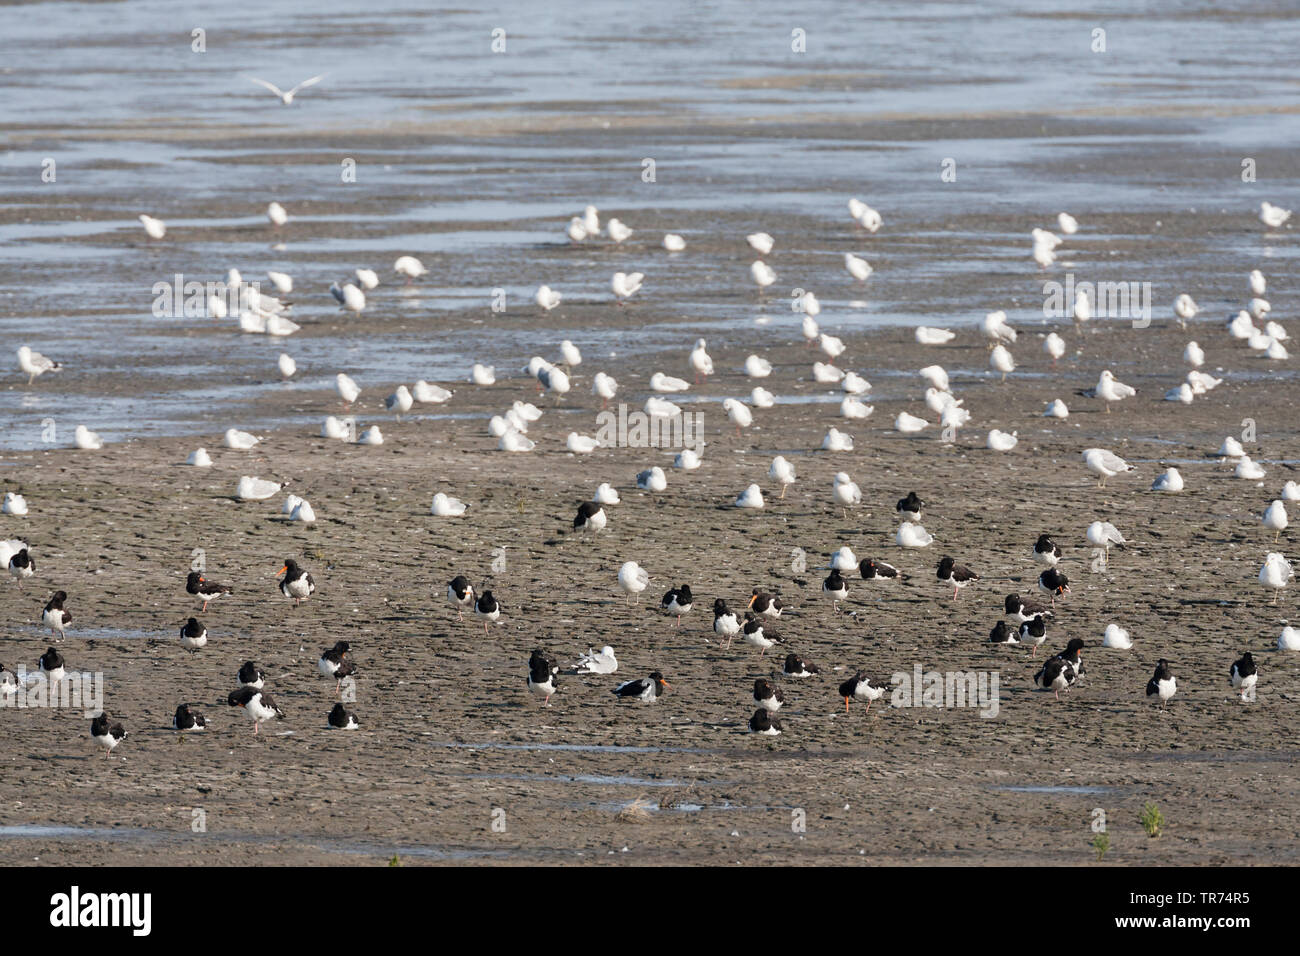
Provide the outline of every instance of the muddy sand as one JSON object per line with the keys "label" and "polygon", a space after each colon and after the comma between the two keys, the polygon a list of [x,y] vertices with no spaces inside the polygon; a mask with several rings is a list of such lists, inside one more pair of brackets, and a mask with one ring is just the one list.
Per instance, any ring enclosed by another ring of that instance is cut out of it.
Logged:
{"label": "muddy sand", "polygon": [[[841,364],[873,381],[875,415],[861,423],[838,418],[839,391],[816,383],[795,320],[780,316],[762,334],[774,374],[759,384],[739,372],[749,348],[710,344],[718,373],[692,392],[708,444],[699,471],[673,470],[671,449],[613,448],[578,457],[563,450],[568,432],[595,433],[594,371],[613,373],[632,409],[643,403],[652,370],[686,376],[690,336],[654,361],[587,356],[571,393],[558,404],[517,372],[490,387],[458,386],[451,402],[394,421],[379,406],[389,389],[366,389],[357,417],[382,427],[387,443],[371,448],[318,438],[320,419],[341,411],[336,394],[267,386],[268,411],[314,422],[270,433],[251,453],[220,448],[220,434],[7,454],[0,491],[21,491],[32,513],[0,518],[0,534],[31,543],[38,576],[0,589],[4,665],[32,669],[49,640],[37,627],[49,592],[66,589],[74,628],[60,646],[71,670],[103,673],[106,708],[130,733],[109,760],[92,744],[81,712],[0,709],[0,860],[6,863],[87,864],[484,862],[497,863],[1083,864],[1092,862],[1094,808],[1106,812],[1112,864],[1293,863],[1299,827],[1294,719],[1300,658],[1273,648],[1297,601],[1294,586],[1274,608],[1255,578],[1272,541],[1257,519],[1300,462],[1295,393],[1215,323],[1191,329],[1098,322],[1080,335],[1061,327],[1071,352],[1053,369],[1040,348],[1046,327],[1021,330],[1017,372],[1000,384],[977,332],[964,331],[951,346],[920,348],[905,328],[849,335]],[[1061,701],[1034,689],[1030,651],[986,642],[1007,592],[1034,592],[1030,545],[1041,531],[1057,537],[1071,582],[1045,648],[1084,638],[1086,677]],[[884,676],[923,670],[997,672],[999,711],[854,705],[846,715],[835,687],[857,667]],[[975,420],[952,444],[891,430],[899,411],[926,414],[914,368],[942,363]],[[716,642],[708,608],[717,595],[740,607],[757,585],[788,602],[772,652]],[[527,693],[525,664],[533,647],[549,649],[567,669],[588,646],[614,645],[621,663],[617,676],[564,676],[549,708]],[[748,735],[753,679],[776,676],[789,651],[821,666],[819,677],[784,681],[783,736]],[[904,580],[883,585],[854,578],[838,615],[819,591],[829,553],[843,545],[899,566]],[[354,647],[358,732],[326,729],[336,689],[316,672],[320,650],[343,638]],[[258,660],[286,717],[255,738],[245,714],[223,704],[245,659]],[[201,616],[211,640],[193,655],[180,648],[176,632],[198,606],[183,590],[197,548],[210,577],[235,589]],[[484,420],[521,398],[545,408],[528,455],[499,452]],[[242,504],[231,497],[240,474],[288,481],[318,512],[315,526],[287,524],[279,513],[283,496]],[[1183,377],[1182,346],[1196,336],[1226,383],[1189,407],[1161,399]],[[458,572],[495,591],[505,611],[488,632],[447,605],[445,585]],[[1253,418],[1264,482],[1237,480],[1211,453]],[[587,539],[571,531],[575,510],[604,480],[622,493],[605,532]],[[928,550],[896,546],[894,501],[914,489],[927,503]],[[757,384],[779,397],[738,440],[718,402]],[[1141,391],[1108,414],[1098,401],[1074,395],[1108,366]],[[318,594],[298,609],[277,592],[275,571],[294,556],[316,577]],[[1079,458],[1085,447],[1108,446],[1138,467],[1100,489]],[[1131,542],[1097,569],[1083,529],[1095,518],[1113,521]],[[612,686],[661,669],[673,689],[655,704],[616,701]],[[1228,665],[1246,649],[1260,660],[1259,697],[1244,705],[1228,685]],[[1158,657],[1172,660],[1179,693],[1163,712],[1143,692]],[[982,577],[954,602],[933,570],[948,553]],[[863,487],[864,505],[847,516],[830,506],[832,475],[844,469]],[[679,628],[655,606],[666,589],[690,582],[698,600]],[[639,604],[628,605],[615,580],[622,561],[638,560],[652,577]],[[198,703],[212,727],[181,741],[168,726],[177,703]],[[1181,496],[1146,491],[1164,462],[1177,462],[1188,486]],[[777,452],[794,462],[799,479],[781,501],[766,471]],[[429,502],[441,490],[470,503],[464,518],[434,518]],[[669,474],[664,494],[637,492],[635,473],[657,463]],[[814,451],[831,424],[855,437],[852,453]],[[1132,651],[1101,649],[1100,635],[1114,621],[1134,635]],[[1144,834],[1138,815],[1153,800],[1167,821],[1159,840]],[[984,447],[989,428],[1018,432],[1020,446],[1005,454]],[[768,497],[762,512],[730,506],[751,481]],[[199,444],[214,456],[211,470],[182,464]],[[1057,396],[1072,408],[1066,421],[1040,417]],[[635,329],[635,305],[613,320]],[[1291,531],[1277,548],[1296,559]]]}

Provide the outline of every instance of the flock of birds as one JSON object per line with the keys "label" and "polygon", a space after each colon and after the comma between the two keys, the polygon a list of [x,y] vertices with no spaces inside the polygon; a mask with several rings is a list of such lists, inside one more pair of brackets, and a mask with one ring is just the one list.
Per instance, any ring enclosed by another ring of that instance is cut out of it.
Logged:
{"label": "flock of birds", "polygon": [[[997,644],[1029,644],[1034,657],[1070,588],[1057,543],[1043,533],[1029,553],[1043,567],[1037,583],[1049,603],[1010,593],[988,640]],[[844,392],[838,414],[848,421],[866,419],[875,409],[864,401],[872,386],[861,374],[835,366],[847,345],[818,326],[821,305],[810,291],[797,300],[802,336],[823,354],[812,366],[813,381],[836,385]],[[721,596],[712,601],[713,631],[728,649],[735,638],[759,650],[760,658],[780,641],[771,626],[787,607],[779,597],[755,587],[740,614]],[[919,369],[928,417],[901,412],[893,424],[898,434],[918,434],[936,422],[949,436],[971,423],[971,414],[951,391],[948,372],[938,364]],[[1227,324],[1227,334],[1270,359],[1286,359],[1286,329],[1267,318],[1266,280],[1257,270],[1247,278],[1252,298]],[[289,302],[267,295],[232,269],[227,284],[243,294],[238,322],[243,331],[285,336],[297,331]],[[832,557],[822,590],[835,612],[848,595],[851,576],[884,587],[903,576],[896,567],[841,547]],[[737,435],[754,425],[756,409],[772,409],[777,398],[758,382],[772,375],[771,362],[753,353],[742,363],[745,375],[756,382],[746,401],[730,397],[720,403]],[[226,702],[244,709],[254,728],[282,716],[255,661],[246,661]],[[527,433],[544,411],[522,398],[487,423],[502,452],[529,452],[537,446]],[[582,352],[566,339],[556,363],[535,356],[524,370],[558,402],[573,388]],[[1083,677],[1083,640],[1074,636],[1061,651],[1045,659],[1034,683],[1058,697]],[[468,610],[488,629],[503,613],[496,595],[458,574],[446,589],[461,621]],[[992,370],[1004,379],[1018,368],[1011,350],[1019,338],[1003,311],[989,313],[982,324]],[[766,678],[754,681],[751,732],[778,735],[785,691]],[[898,501],[896,544],[905,549],[926,549],[936,540],[921,524],[925,504],[914,491]],[[1191,402],[1223,381],[1201,371],[1205,351],[1193,340],[1185,348],[1188,376],[1165,395],[1170,401]],[[577,510],[572,527],[583,534],[603,532],[620,497],[606,481]],[[690,391],[693,382],[656,371],[643,410],[652,418],[672,420],[683,412],[666,396]],[[559,687],[560,661],[539,647],[528,660],[527,689],[549,706]],[[451,389],[419,380],[413,387],[399,386],[384,403],[399,418],[417,403],[443,404],[454,396]],[[340,308],[359,315],[367,309],[366,294],[381,282],[374,270],[358,268],[353,279],[329,287]],[[1104,484],[1135,469],[1108,448],[1087,448],[1081,454],[1083,466]],[[36,573],[36,563],[25,540],[0,540],[0,563],[21,585]],[[847,710],[853,698],[871,703],[886,693],[889,683],[857,670],[836,689]],[[617,698],[653,702],[671,688],[660,670],[613,686]],[[745,238],[758,257],[748,271],[760,292],[777,280],[769,258],[777,240],[761,231]],[[290,558],[279,571],[281,594],[299,604],[316,592],[313,577]],[[318,673],[336,680],[336,694],[355,671],[347,641],[323,650]],[[1105,369],[1094,387],[1077,393],[1111,408],[1138,393]],[[948,555],[937,562],[936,579],[956,598],[980,576]],[[835,475],[826,504],[845,513],[864,504],[860,486],[843,470]],[[1288,524],[1285,502],[1300,500],[1300,486],[1290,481],[1265,510],[1261,523],[1279,539]],[[1258,579],[1277,599],[1295,573],[1283,554],[1272,552],[1266,558]],[[576,675],[610,675],[620,666],[612,646],[583,654],[569,669]],[[1235,463],[1235,477],[1257,481],[1265,475],[1236,439],[1226,438],[1218,455]],[[650,575],[636,561],[626,561],[617,572],[617,586],[634,602],[649,587]],[[1105,555],[1128,542],[1112,523],[1095,520],[1086,531],[1087,542]],[[64,367],[25,345],[18,350],[18,365],[31,386],[39,376]],[[41,621],[61,641],[72,621],[62,589],[45,606]],[[233,591],[195,571],[188,575],[186,591],[204,607]],[[589,242],[602,235],[598,211],[590,206],[564,230],[571,243]],[[659,610],[680,622],[697,604],[689,584],[665,592]],[[235,491],[240,500],[264,500],[281,492],[286,484],[243,475]],[[1247,652],[1228,667],[1230,684],[1247,696],[1259,680],[1255,662]],[[1043,269],[1051,265],[1064,239],[1046,230],[1034,229],[1032,257]],[[1166,705],[1177,690],[1170,663],[1161,658],[1146,693]],[[383,444],[378,425],[355,437],[337,417],[329,415],[321,428],[323,437]],[[90,736],[110,753],[127,734],[104,713],[93,721]],[[696,385],[716,372],[704,338],[685,357]],[[619,305],[642,291],[645,275],[619,271],[609,284]],[[784,495],[799,478],[792,461],[778,454],[766,473]],[[180,703],[172,725],[179,732],[204,730],[208,720],[192,704]],[[182,648],[195,653],[207,644],[207,629],[191,616],[178,633]],[[853,198],[848,211],[862,229],[872,234],[884,225],[880,212]],[[794,652],[783,661],[782,676],[792,680],[814,678],[821,669]],[[437,517],[462,517],[471,505],[440,491],[430,507]],[[663,493],[668,483],[664,468],[654,466],[636,474],[637,489]],[[853,451],[853,436],[831,426],[819,446],[829,453]],[[591,393],[606,403],[620,392],[615,378],[600,371],[591,378]],[[39,674],[61,680],[66,664],[54,645],[39,659]],[[289,494],[283,510],[293,521],[316,521],[315,512],[306,500]],[[393,270],[410,284],[429,272],[416,257],[401,256]],[[564,442],[568,452],[582,456],[602,446],[598,439],[571,431]],[[762,510],[767,504],[757,481],[736,496],[736,508]],[[1150,486],[1154,492],[1181,493],[1186,486],[1177,469],[1170,468]],[[914,336],[921,345],[943,345],[957,336],[950,330],[920,326]],[[852,282],[866,282],[873,270],[867,260],[849,253],[843,261]],[[334,381],[345,407],[357,403],[362,388],[342,371]],[[338,702],[327,716],[330,728],[355,729],[360,721]],[[1124,650],[1134,646],[1126,631],[1112,623],[1103,635],[1102,646]],[[259,437],[233,428],[224,437],[226,447],[247,450],[259,444]],[[992,429],[986,447],[1006,453],[1018,446],[1017,435]],[[610,217],[602,232],[617,246],[634,234],[629,225]],[[678,453],[673,467],[687,471],[701,467],[702,445]],[[545,313],[560,305],[562,293],[542,284],[533,299]],[[1189,294],[1175,300],[1173,312],[1182,326],[1199,311]],[[1265,203],[1260,217],[1270,228],[1281,228],[1291,213]],[[468,378],[476,386],[496,383],[496,368],[475,363]],[[1055,331],[1044,338],[1044,350],[1054,364],[1067,349]],[[4,497],[3,513],[25,516],[28,503],[12,491]],[[79,449],[101,448],[99,436],[79,425],[74,440]],[[1092,302],[1081,293],[1072,313],[1078,326],[1092,319]],[[322,79],[316,76],[286,92],[257,79],[289,106],[295,94]],[[140,219],[151,240],[166,237],[166,224],[145,214]],[[293,279],[284,273],[270,272],[268,278],[282,296],[293,292]],[[17,675],[0,666],[0,694],[17,692]],[[290,220],[281,204],[271,203],[266,216],[276,229]],[[682,254],[688,244],[671,232],[661,242],[668,254]],[[1300,633],[1287,627],[1278,643],[1283,649],[1300,650]],[[1076,234],[1079,222],[1062,212],[1056,222],[1064,235]],[[277,364],[285,379],[297,373],[295,359],[284,353]],[[1043,414],[1066,419],[1069,407],[1058,397]],[[187,463],[210,468],[211,457],[199,447]],[[227,317],[223,300],[208,303],[214,319]]]}

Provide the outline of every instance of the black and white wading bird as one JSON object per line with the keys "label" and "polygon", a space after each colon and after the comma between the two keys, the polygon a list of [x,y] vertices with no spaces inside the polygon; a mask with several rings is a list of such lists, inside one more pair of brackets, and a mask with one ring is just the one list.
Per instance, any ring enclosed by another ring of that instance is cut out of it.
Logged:
{"label": "black and white wading bird", "polygon": [[237,675],[237,680],[241,688],[248,687],[255,689],[260,689],[264,686],[265,678],[264,672],[260,669],[254,661],[246,661],[241,667]]}
{"label": "black and white wading bird", "polygon": [[764,656],[766,650],[775,645],[777,635],[769,633],[765,634],[763,622],[755,615],[747,612],[742,627],[743,640],[753,646],[760,648],[760,658]]}
{"label": "black and white wading bird", "polygon": [[243,687],[230,693],[227,699],[228,705],[242,707],[247,715],[254,723],[254,736],[258,734],[260,724],[273,719],[283,719],[286,715],[278,708],[268,691],[251,687]]}
{"label": "black and white wading bird", "polygon": [[1044,689],[1054,691],[1057,701],[1062,690],[1068,690],[1077,680],[1083,671],[1081,652],[1084,642],[1076,638],[1069,641],[1065,650],[1046,660],[1043,666],[1034,678],[1036,684]]}
{"label": "black and white wading bird", "polygon": [[1028,620],[1021,623],[1019,631],[1020,642],[1032,644],[1031,657],[1036,657],[1036,648],[1046,641],[1045,617],[1040,614]]}
{"label": "black and white wading bird", "polygon": [[63,680],[65,676],[65,661],[63,657],[52,645],[38,660],[39,672],[45,675],[47,680],[51,686]]}
{"label": "black and white wading bird", "polygon": [[762,709],[774,712],[780,709],[785,700],[783,691],[772,684],[770,680],[761,678],[755,680],[753,691],[753,697],[756,704]]}
{"label": "black and white wading bird", "polygon": [[1054,568],[1062,557],[1062,551],[1047,534],[1041,534],[1035,543],[1033,550],[1034,561]]}
{"label": "black and white wading bird", "polygon": [[1015,644],[1019,643],[1016,633],[1016,629],[1008,625],[1004,620],[999,620],[990,631],[989,642],[996,643]]}
{"label": "black and white wading bird", "polygon": [[819,668],[814,664],[805,661],[796,654],[790,653],[785,659],[783,667],[783,676],[790,678],[797,678],[810,677],[821,672]]}
{"label": "black and white wading bird", "polygon": [[847,598],[847,585],[839,570],[833,568],[828,577],[824,580],[822,588],[824,594],[831,598],[833,603],[833,609],[837,614],[839,610],[838,604]]}
{"label": "black and white wading bird", "polygon": [[846,713],[848,713],[850,699],[855,698],[866,700],[868,713],[872,702],[879,699],[888,691],[888,681],[878,681],[873,684],[872,680],[867,677],[864,671],[858,670],[854,676],[841,683],[838,690],[839,696],[844,699]]}
{"label": "black and white wading bird", "polygon": [[181,646],[188,651],[195,652],[207,644],[207,629],[198,622],[196,618],[190,617],[180,630],[179,637]]}
{"label": "black and white wading bird", "polygon": [[458,621],[464,621],[463,611],[467,608],[472,608],[475,603],[475,591],[468,578],[463,575],[458,575],[448,584],[447,591],[448,600],[456,606],[458,614]]}
{"label": "black and white wading bird", "polygon": [[886,563],[869,558],[861,560],[859,565],[860,577],[865,580],[885,579],[884,580],[898,579],[899,573],[895,567]]}
{"label": "black and white wading bird", "polygon": [[1230,680],[1232,688],[1240,690],[1243,701],[1251,698],[1258,679],[1258,672],[1257,667],[1250,652],[1245,652],[1242,657],[1231,665],[1230,672]]}
{"label": "black and white wading bird", "polygon": [[327,721],[330,728],[342,730],[354,730],[359,728],[359,722],[354,713],[347,711],[342,703],[335,703],[328,716]]}
{"label": "black and white wading bird", "polygon": [[1004,611],[1016,624],[1020,624],[1039,616],[1046,618],[1053,618],[1053,613],[1048,605],[1044,605],[1039,602],[1024,598],[1017,594],[1008,594],[1004,602]]}
{"label": "black and white wading bird", "polygon": [[232,593],[232,587],[207,580],[198,571],[192,571],[187,575],[186,591],[200,600],[203,604],[202,611],[206,611],[208,604],[224,595]]}
{"label": "black and white wading bird", "polygon": [[937,568],[936,576],[939,581],[953,587],[953,599],[956,600],[960,589],[979,579],[978,575],[965,566],[959,565],[950,556],[946,556],[941,559]]}
{"label": "black and white wading bird", "polygon": [[549,706],[550,699],[555,693],[557,689],[556,673],[560,670],[555,661],[539,649],[535,649],[530,656],[529,665],[529,673],[527,683],[529,691],[533,694],[544,697],[544,705]]}
{"label": "black and white wading bird", "polygon": [[1166,707],[1168,700],[1172,698],[1176,692],[1176,680],[1170,668],[1169,662],[1162,658],[1158,662],[1153,675],[1146,688],[1148,698],[1156,697],[1160,700],[1162,708]]}
{"label": "black and white wading bird", "polygon": [[501,607],[490,590],[485,590],[477,599],[474,606],[474,614],[484,620],[485,637],[488,633],[488,625],[499,619]]}
{"label": "black and white wading bird", "polygon": [[109,756],[114,748],[126,737],[127,733],[120,722],[110,724],[108,713],[102,713],[91,721],[90,733],[92,738],[96,743],[105,748],[105,758]]}
{"label": "black and white wading bird", "polygon": [[740,633],[741,627],[740,619],[728,607],[724,599],[716,598],[714,604],[714,618],[713,629],[718,636],[725,639],[726,643],[724,647],[729,647],[732,639]]}
{"label": "black and white wading bird", "polygon": [[649,702],[654,702],[656,698],[662,695],[665,689],[671,689],[671,685],[664,679],[662,673],[654,670],[647,678],[640,678],[619,684],[612,692],[616,696],[622,699],[636,699]]}
{"label": "black and white wading bird", "polygon": [[282,568],[276,573],[285,575],[279,582],[279,589],[285,597],[293,599],[296,607],[316,591],[316,586],[310,573],[298,565],[294,559],[286,559]]}
{"label": "black and white wading bird", "polygon": [[347,641],[338,641],[330,648],[325,649],[318,661],[318,669],[322,676],[336,680],[336,694],[341,693],[341,686],[342,680],[354,674],[355,668],[353,662],[346,657],[351,648]]}
{"label": "black and white wading bird", "polygon": [[905,497],[897,502],[896,511],[903,520],[919,523],[924,505],[923,501],[912,491]]}
{"label": "black and white wading bird", "polygon": [[593,501],[581,503],[573,522],[574,531],[593,532],[599,532],[607,526],[607,516],[601,504]]}
{"label": "black and white wading bird", "polygon": [[755,613],[775,618],[780,617],[786,606],[779,598],[761,591],[760,589],[754,587],[748,607]]}
{"label": "black and white wading bird", "polygon": [[1048,568],[1039,575],[1038,582],[1039,589],[1052,596],[1052,607],[1054,607],[1056,597],[1071,592],[1066,575],[1053,568]]}
{"label": "black and white wading bird", "polygon": [[64,603],[67,599],[67,593],[61,590],[55,592],[43,610],[42,619],[43,626],[58,634],[60,641],[65,635],[66,629],[71,623],[71,616],[64,607]]}
{"label": "black and white wading bird", "polygon": [[664,613],[677,616],[677,626],[680,627],[682,615],[689,612],[693,607],[693,597],[689,585],[684,584],[677,588],[669,590],[663,597],[661,601],[661,609]]}
{"label": "black and white wading bird", "polygon": [[189,704],[182,703],[176,708],[171,728],[179,732],[181,741],[186,732],[202,731],[207,729],[207,722],[205,717],[201,714],[194,712]]}
{"label": "black and white wading bird", "polygon": [[779,735],[783,729],[780,720],[767,710],[760,707],[751,717],[748,724],[750,732],[757,734],[771,736]]}

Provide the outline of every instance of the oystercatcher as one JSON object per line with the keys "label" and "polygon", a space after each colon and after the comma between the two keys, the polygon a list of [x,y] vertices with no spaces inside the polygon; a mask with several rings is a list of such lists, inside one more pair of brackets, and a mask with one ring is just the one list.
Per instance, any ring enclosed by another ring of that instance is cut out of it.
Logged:
{"label": "oystercatcher", "polygon": [[780,709],[784,702],[785,698],[783,691],[779,688],[774,686],[769,680],[761,678],[754,681],[753,694],[754,700],[761,709],[774,712]]}
{"label": "oystercatcher", "polygon": [[1053,690],[1058,701],[1061,690],[1068,690],[1076,681],[1082,672],[1081,650],[1084,645],[1083,640],[1075,638],[1070,641],[1064,651],[1048,659],[1034,678],[1035,683],[1045,689]]}
{"label": "oystercatcher", "polygon": [[603,530],[607,523],[607,516],[601,504],[590,500],[580,505],[573,522],[573,529],[591,532],[597,532]]}
{"label": "oystercatcher", "polygon": [[182,739],[185,731],[202,731],[207,729],[207,721],[203,715],[192,711],[189,704],[182,703],[176,708],[171,728],[181,733]]}
{"label": "oystercatcher", "polygon": [[995,643],[1015,644],[1020,642],[1016,636],[1016,632],[1014,628],[1008,625],[1005,621],[999,620],[990,632],[989,641]]}
{"label": "oystercatcher", "polygon": [[731,640],[741,631],[741,623],[736,614],[729,609],[724,599],[718,597],[714,604],[714,622],[713,627],[716,634],[720,637],[726,639],[726,647],[730,646]]}
{"label": "oystercatcher", "polygon": [[527,686],[531,693],[544,697],[544,705],[549,707],[549,700],[555,693],[557,689],[556,675],[559,669],[552,659],[539,649],[535,649],[530,656]]}
{"label": "oystercatcher", "polygon": [[354,713],[347,711],[342,703],[336,703],[328,715],[328,726],[335,729],[346,730],[354,730],[359,728],[359,723]]}
{"label": "oystercatcher", "polygon": [[65,673],[65,662],[63,657],[52,645],[38,660],[39,671],[47,676],[48,681],[51,686],[63,680]]}
{"label": "oystercatcher", "polygon": [[748,606],[752,610],[759,614],[775,618],[779,618],[787,606],[776,597],[763,592],[755,587],[752,591],[752,596]]}
{"label": "oystercatcher", "polygon": [[863,580],[886,579],[895,579],[899,577],[899,573],[895,567],[886,563],[868,558],[862,560],[859,565],[860,574]]}
{"label": "oystercatcher", "polygon": [[247,715],[254,723],[254,734],[257,735],[261,723],[274,719],[281,719],[285,716],[275,703],[269,692],[251,687],[244,687],[230,693],[227,699],[228,705],[242,707]]}
{"label": "oystercatcher", "polygon": [[1256,665],[1250,652],[1245,652],[1242,657],[1231,665],[1230,672],[1230,680],[1232,687],[1241,691],[1242,700],[1246,700],[1257,683],[1258,673]]}
{"label": "oystercatcher", "polygon": [[662,597],[661,608],[665,613],[677,616],[677,626],[680,626],[681,616],[691,610],[693,606],[693,597],[689,585],[684,584],[679,588],[670,590]]}
{"label": "oystercatcher", "polygon": [[475,600],[475,591],[468,578],[463,575],[458,575],[448,584],[447,593],[448,600],[457,607],[459,621],[464,621],[463,612],[466,607],[473,607]]}
{"label": "oystercatcher", "polygon": [[772,736],[779,735],[783,729],[780,720],[771,714],[768,710],[760,708],[751,716],[748,724],[750,732],[757,734]]}
{"label": "oystercatcher", "polygon": [[823,581],[822,591],[833,600],[833,610],[838,613],[838,603],[847,598],[847,585],[839,570],[832,568],[828,577]]}
{"label": "oystercatcher", "polygon": [[878,681],[877,686],[873,686],[871,681],[864,672],[860,670],[853,676],[839,685],[839,695],[844,699],[846,713],[849,712],[849,700],[855,697],[867,700],[867,712],[869,712],[870,704],[881,697],[888,691],[884,681]]}
{"label": "oystercatcher", "polygon": [[809,677],[820,672],[818,666],[805,661],[796,654],[790,653],[786,657],[783,667],[783,676],[793,678]]}
{"label": "oystercatcher", "polygon": [[196,596],[203,604],[202,611],[206,611],[208,604],[224,595],[233,593],[230,586],[224,585],[209,581],[196,571],[192,571],[187,575],[186,591],[190,594]]}
{"label": "oystercatcher", "polygon": [[9,557],[7,564],[9,571],[16,581],[21,590],[23,579],[32,576],[36,570],[36,564],[26,545],[21,542],[14,542],[23,546]]}
{"label": "oystercatcher", "polygon": [[193,653],[207,644],[207,629],[198,622],[196,618],[190,617],[181,629],[179,634],[181,647]]}
{"label": "oystercatcher", "polygon": [[485,590],[475,603],[474,608],[475,615],[484,619],[485,637],[488,633],[488,624],[499,619],[501,607],[490,590]]}
{"label": "oystercatcher", "polygon": [[237,679],[241,688],[248,687],[255,689],[261,689],[264,685],[264,674],[254,661],[246,661],[241,667],[237,675]]}
{"label": "oystercatcher", "polygon": [[1052,607],[1054,608],[1055,597],[1070,592],[1067,576],[1053,568],[1048,568],[1039,575],[1038,582],[1039,589],[1052,596]]}
{"label": "oystercatcher", "polygon": [[294,559],[286,559],[283,566],[277,573],[286,575],[279,582],[279,587],[282,593],[288,598],[293,598],[296,607],[309,597],[316,589],[312,576],[304,569],[298,566]]}
{"label": "oystercatcher", "polygon": [[966,567],[956,564],[953,558],[946,556],[940,560],[937,570],[937,577],[940,582],[953,585],[953,600],[957,599],[959,590],[970,583],[979,579],[977,574]]}
{"label": "oystercatcher", "polygon": [[102,713],[91,721],[90,733],[93,740],[105,749],[105,755],[107,759],[113,750],[128,734],[120,722],[110,725],[108,713]]}
{"label": "oystercatcher", "polygon": [[1176,680],[1170,668],[1169,662],[1162,658],[1158,662],[1152,678],[1147,684],[1146,693],[1149,698],[1155,696],[1161,701],[1162,708],[1167,707],[1167,701],[1174,696],[1176,689]]}
{"label": "oystercatcher", "polygon": [[760,658],[764,655],[766,650],[775,644],[775,635],[764,635],[762,622],[753,614],[747,612],[742,626],[743,638],[745,642],[760,648]]}
{"label": "oystercatcher", "polygon": [[1062,551],[1051,539],[1047,534],[1040,534],[1033,548],[1033,557],[1037,562],[1054,568],[1062,556]]}
{"label": "oystercatcher", "polygon": [[1036,657],[1036,648],[1046,641],[1045,617],[1039,614],[1028,620],[1021,623],[1019,633],[1021,642],[1032,644],[1031,657]]}
{"label": "oystercatcher", "polygon": [[341,692],[341,681],[355,673],[355,667],[352,661],[346,659],[346,655],[350,650],[350,645],[345,641],[339,641],[331,648],[325,649],[318,661],[318,669],[322,676],[336,678],[336,694]]}
{"label": "oystercatcher", "polygon": [[66,636],[65,632],[71,621],[71,616],[64,608],[64,603],[67,599],[66,592],[60,590],[55,592],[45,607],[42,616],[43,625],[59,635],[59,640]]}
{"label": "oystercatcher", "polygon": [[1030,620],[1037,616],[1048,618],[1054,617],[1049,607],[1038,602],[1021,598],[1018,594],[1011,594],[1006,596],[1004,603],[1004,611],[1015,623],[1020,624]]}
{"label": "oystercatcher", "polygon": [[638,699],[644,701],[652,702],[659,696],[663,694],[665,688],[671,689],[671,685],[665,680],[659,671],[654,671],[646,678],[641,678],[621,683],[611,692],[622,699]]}
{"label": "oystercatcher", "polygon": [[920,522],[924,503],[913,490],[905,497],[897,502],[896,510],[900,517],[907,521],[914,522]]}

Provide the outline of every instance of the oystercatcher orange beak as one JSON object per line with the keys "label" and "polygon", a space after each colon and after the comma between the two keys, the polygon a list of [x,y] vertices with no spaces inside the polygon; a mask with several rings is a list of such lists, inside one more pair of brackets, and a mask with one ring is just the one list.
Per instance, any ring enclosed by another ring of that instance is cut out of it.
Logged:
{"label": "oystercatcher orange beak", "polygon": [[282,566],[276,573],[277,574],[281,574],[286,572],[287,570],[287,564],[286,566]]}
{"label": "oystercatcher orange beak", "polygon": [[667,682],[666,680],[662,680],[661,683],[666,687],[670,689],[672,688],[672,685]]}
{"label": "oystercatcher orange beak", "polygon": [[748,608],[752,608],[757,598],[757,595],[753,595],[747,605]]}

